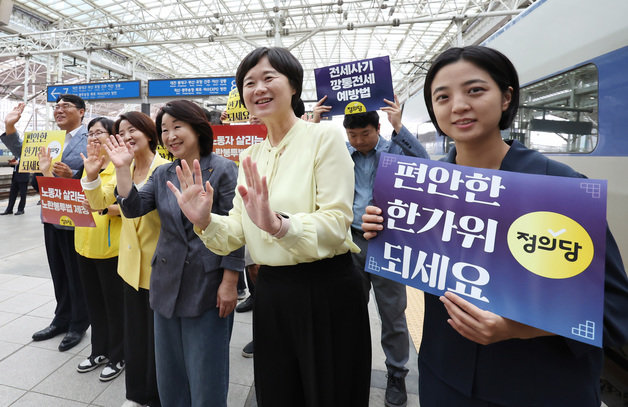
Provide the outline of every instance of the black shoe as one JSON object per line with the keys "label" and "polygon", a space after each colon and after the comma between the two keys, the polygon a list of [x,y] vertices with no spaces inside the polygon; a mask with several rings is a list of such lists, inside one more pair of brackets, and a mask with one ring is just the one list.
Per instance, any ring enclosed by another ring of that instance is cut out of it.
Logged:
{"label": "black shoe", "polygon": [[245,346],[242,351],[242,356],[246,358],[252,358],[254,355],[254,342],[252,341],[245,345]]}
{"label": "black shoe", "polygon": [[13,211],[5,210],[4,212],[0,213],[0,216],[8,215],[13,213]]}
{"label": "black shoe", "polygon": [[69,331],[65,336],[59,345],[58,349],[63,352],[68,350],[72,348],[78,344],[81,340],[84,334],[84,332]]}
{"label": "black shoe", "polygon": [[59,327],[51,324],[47,327],[39,331],[35,332],[32,336],[33,341],[41,341],[49,339],[54,337],[60,334],[68,332],[68,327]]}
{"label": "black shoe", "polygon": [[407,403],[407,395],[405,383],[405,377],[401,377],[395,376],[389,373],[388,376],[387,386],[385,394],[385,407],[405,407]]}
{"label": "black shoe", "polygon": [[246,298],[246,290],[244,289],[238,289],[237,292],[237,298],[238,300],[242,300]]}
{"label": "black shoe", "polygon": [[16,215],[23,215],[24,213],[24,211],[22,210],[18,210],[18,211],[13,214]]}
{"label": "black shoe", "polygon": [[245,312],[250,311],[253,309],[253,304],[254,300],[252,296],[249,296],[249,297],[235,307],[236,312],[241,313]]}

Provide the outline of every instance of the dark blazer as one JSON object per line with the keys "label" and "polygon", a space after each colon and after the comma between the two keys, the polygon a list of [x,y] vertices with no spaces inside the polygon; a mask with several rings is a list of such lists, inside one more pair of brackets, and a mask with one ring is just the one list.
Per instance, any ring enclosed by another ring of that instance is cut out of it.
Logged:
{"label": "dark blazer", "polygon": [[[503,405],[528,407],[537,406],[599,406],[601,401],[599,381],[602,369],[603,355],[602,349],[559,336],[542,337],[526,340],[511,339],[486,346],[477,344],[464,338],[447,324],[448,315],[444,306],[436,296],[425,293],[425,305],[424,334],[419,354],[419,370],[427,369],[443,381],[467,396]],[[628,282],[618,248],[607,227],[605,279],[604,316],[604,346],[615,346],[626,343],[628,336]],[[514,172],[572,177],[585,177],[569,167],[528,148],[515,141],[506,155],[500,169]],[[444,161],[455,163],[456,152],[454,148]]]}
{"label": "dark blazer", "polygon": [[[176,317],[196,317],[216,306],[217,290],[222,280],[223,269],[242,271],[244,267],[243,247],[225,256],[219,256],[210,251],[193,231],[193,225],[180,210],[176,198],[166,185],[168,180],[179,188],[179,182],[175,170],[180,164],[180,159],[175,162],[158,167],[139,191],[134,186],[126,199],[118,198],[122,211],[127,218],[135,218],[157,209],[161,222],[160,235],[152,261],[152,271],[150,283],[150,302],[151,308],[167,318]],[[213,153],[200,159],[203,182],[209,180],[214,189],[214,199],[212,213],[227,215],[232,206],[237,180],[237,168],[235,163]]]}

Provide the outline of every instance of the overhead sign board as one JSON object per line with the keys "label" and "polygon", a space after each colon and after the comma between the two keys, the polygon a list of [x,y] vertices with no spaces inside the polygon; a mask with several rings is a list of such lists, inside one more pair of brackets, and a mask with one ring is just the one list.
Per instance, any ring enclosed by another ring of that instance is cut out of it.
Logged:
{"label": "overhead sign board", "polygon": [[47,88],[47,102],[55,102],[60,94],[71,94],[79,96],[85,100],[98,100],[117,99],[140,98],[140,81],[109,82],[78,84],[64,84],[49,86]]}
{"label": "overhead sign board", "polygon": [[171,97],[194,96],[209,96],[228,95],[231,90],[236,88],[235,77],[215,77],[211,78],[186,78],[159,80],[148,80],[148,97]]}

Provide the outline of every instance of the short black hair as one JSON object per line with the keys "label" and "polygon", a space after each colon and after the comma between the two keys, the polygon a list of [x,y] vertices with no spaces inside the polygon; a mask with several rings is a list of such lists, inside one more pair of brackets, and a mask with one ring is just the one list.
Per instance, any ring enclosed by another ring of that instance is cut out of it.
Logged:
{"label": "short black hair", "polygon": [[158,111],[155,122],[159,138],[159,142],[163,145],[163,141],[161,136],[162,130],[162,120],[164,114],[168,114],[176,119],[189,124],[198,135],[199,152],[201,156],[206,156],[212,154],[213,144],[213,132],[203,109],[196,104],[188,100],[176,100],[167,103]]}
{"label": "short black hair", "polygon": [[[62,94],[57,97],[56,102],[57,104],[61,101],[67,102],[71,103],[76,106],[77,109],[86,109],[86,105],[84,100],[79,96],[72,94]],[[81,123],[84,116],[84,113],[82,117],[81,115]]]}
{"label": "short black hair", "polygon": [[106,117],[100,116],[102,117],[97,117],[93,119],[88,123],[87,128],[88,130],[97,123],[101,123],[101,124],[105,129],[108,133],[109,135],[113,135],[114,133],[114,121]]}
{"label": "short black hair", "polygon": [[439,133],[444,134],[438,125],[433,110],[431,86],[435,76],[439,70],[448,65],[463,60],[469,62],[475,65],[479,68],[487,72],[496,83],[502,92],[506,92],[510,86],[512,89],[512,95],[510,103],[508,107],[502,114],[499,124],[500,130],[505,130],[510,126],[517,112],[519,105],[519,83],[517,71],[512,63],[505,55],[498,51],[488,47],[471,45],[471,46],[450,48],[442,53],[435,59],[427,73],[424,84],[424,98],[428,112],[433,123]]}
{"label": "short black hair", "polygon": [[212,125],[221,125],[223,124],[220,118],[221,116],[221,112],[217,110],[210,110],[203,108],[203,110],[211,126]]}
{"label": "short black hair", "polygon": [[290,84],[296,93],[292,96],[291,105],[294,112],[299,111],[299,103],[302,103],[301,97],[303,80],[303,69],[300,63],[287,49],[279,47],[259,47],[254,50],[245,57],[241,62],[236,73],[236,83],[242,105],[245,105],[243,95],[243,83],[246,75],[263,57],[267,57],[270,64],[274,69],[288,78]]}
{"label": "short black hair", "polygon": [[376,130],[379,125],[379,114],[375,111],[369,111],[361,113],[349,114],[344,116],[343,125],[345,129],[364,128],[371,124]]}
{"label": "short black hair", "polygon": [[136,129],[143,133],[147,138],[149,143],[149,147],[153,153],[156,151],[157,144],[160,142],[155,124],[149,116],[141,112],[135,111],[130,111],[119,115],[121,116],[116,120],[114,127],[115,133],[118,134],[120,129],[120,125],[123,120],[127,121]]}

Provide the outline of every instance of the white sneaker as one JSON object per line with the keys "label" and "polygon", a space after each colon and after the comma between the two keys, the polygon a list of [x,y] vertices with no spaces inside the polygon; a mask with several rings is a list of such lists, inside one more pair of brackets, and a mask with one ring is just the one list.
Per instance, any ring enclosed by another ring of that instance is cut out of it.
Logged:
{"label": "white sneaker", "polygon": [[81,362],[77,367],[77,372],[82,373],[89,372],[106,363],[110,361],[104,355],[100,355],[95,357],[90,356],[86,359]]}
{"label": "white sneaker", "polygon": [[126,400],[122,405],[121,407],[142,407],[144,406],[140,404],[131,400]]}
{"label": "white sneaker", "polygon": [[114,364],[114,363],[109,362],[102,371],[99,377],[100,381],[106,382],[112,380],[120,375],[124,369],[125,365],[124,360],[119,362]]}

